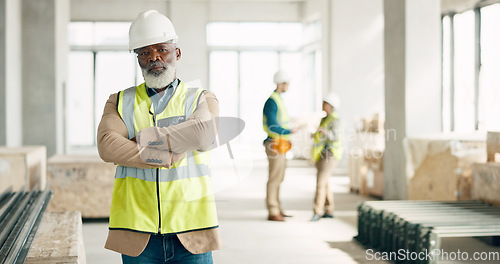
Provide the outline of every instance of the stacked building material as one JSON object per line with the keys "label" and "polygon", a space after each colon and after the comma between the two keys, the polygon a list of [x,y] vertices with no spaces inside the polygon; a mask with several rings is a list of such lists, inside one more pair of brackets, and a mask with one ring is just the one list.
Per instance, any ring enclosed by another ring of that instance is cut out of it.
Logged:
{"label": "stacked building material", "polygon": [[[480,201],[453,201],[447,202],[425,201],[368,201],[362,203],[358,208],[358,235],[356,239],[367,246],[397,256],[401,253],[407,256],[424,256],[429,252],[439,252],[441,245],[441,237],[495,237],[500,236],[500,208]],[[410,259],[411,263],[437,263],[442,256],[436,255],[431,258],[425,257],[417,259]]]}
{"label": "stacked building material", "polygon": [[81,212],[83,218],[108,218],[109,214],[116,166],[113,164],[104,162],[97,156],[56,155],[50,158],[47,165],[47,177],[51,184],[50,187],[54,192],[54,196],[47,210],[50,212],[58,212],[77,211]]}
{"label": "stacked building material", "polygon": [[24,263],[32,242],[42,218],[44,212],[52,194],[50,190],[38,191],[34,190],[27,193],[21,189],[16,192],[7,191],[1,194],[0,201],[0,263]]}

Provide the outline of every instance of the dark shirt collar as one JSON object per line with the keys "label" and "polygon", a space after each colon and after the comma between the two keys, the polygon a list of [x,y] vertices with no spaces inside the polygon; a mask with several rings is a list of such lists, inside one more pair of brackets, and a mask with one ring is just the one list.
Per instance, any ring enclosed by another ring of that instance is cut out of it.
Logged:
{"label": "dark shirt collar", "polygon": [[[180,81],[177,77],[175,80],[166,87],[165,91],[171,88],[176,88],[178,85]],[[147,87],[147,84],[146,86],[146,90],[149,97],[151,97],[157,94],[158,93],[155,89]]]}

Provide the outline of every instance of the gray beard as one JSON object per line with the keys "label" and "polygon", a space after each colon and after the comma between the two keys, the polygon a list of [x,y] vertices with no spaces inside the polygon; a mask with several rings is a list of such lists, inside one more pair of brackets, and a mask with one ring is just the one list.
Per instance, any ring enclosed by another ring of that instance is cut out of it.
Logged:
{"label": "gray beard", "polygon": [[143,68],[141,68],[142,74],[144,78],[147,87],[155,89],[159,89],[163,88],[167,86],[175,80],[176,74],[176,70],[175,65],[171,64],[166,66],[166,70],[160,74],[158,75],[151,73],[149,73],[147,69]]}

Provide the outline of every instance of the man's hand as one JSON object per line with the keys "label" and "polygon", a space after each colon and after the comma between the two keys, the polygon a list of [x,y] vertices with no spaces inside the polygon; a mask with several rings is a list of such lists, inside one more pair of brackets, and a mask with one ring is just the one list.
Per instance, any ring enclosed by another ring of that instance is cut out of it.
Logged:
{"label": "man's hand", "polygon": [[171,168],[174,163],[182,159],[186,156],[186,153],[174,153],[169,151],[146,147],[142,147],[138,146],[141,159],[146,163],[150,165],[163,166],[161,167]]}
{"label": "man's hand", "polygon": [[326,134],[326,130],[323,128],[321,127],[317,129],[317,131],[324,135]]}
{"label": "man's hand", "polygon": [[291,129],[290,128],[290,133],[293,134],[298,132],[303,129],[307,127],[307,124],[304,124],[300,125]]}
{"label": "man's hand", "polygon": [[166,133],[165,133],[163,128],[155,127],[151,127],[144,129],[139,132],[136,138],[136,141],[139,147],[144,147],[153,148],[161,150],[167,150],[169,149],[167,141]]}

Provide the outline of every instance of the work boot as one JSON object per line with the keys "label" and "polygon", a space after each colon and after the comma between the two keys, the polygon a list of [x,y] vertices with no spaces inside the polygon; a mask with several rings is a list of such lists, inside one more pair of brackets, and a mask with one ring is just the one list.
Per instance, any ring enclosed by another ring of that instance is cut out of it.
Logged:
{"label": "work boot", "polygon": [[269,215],[268,220],[271,221],[277,221],[284,222],[285,220],[283,216],[281,215]]}
{"label": "work boot", "polygon": [[320,220],[321,216],[320,218],[320,215],[319,215],[315,213],[315,215],[314,213],[310,221],[314,222]]}
{"label": "work boot", "polygon": [[334,218],[333,214],[330,214],[326,213],[321,217],[324,218]]}

